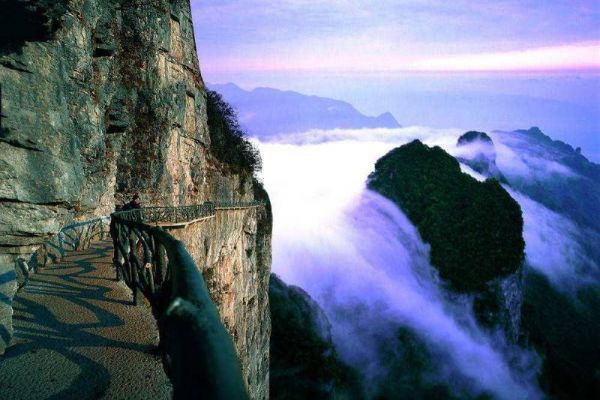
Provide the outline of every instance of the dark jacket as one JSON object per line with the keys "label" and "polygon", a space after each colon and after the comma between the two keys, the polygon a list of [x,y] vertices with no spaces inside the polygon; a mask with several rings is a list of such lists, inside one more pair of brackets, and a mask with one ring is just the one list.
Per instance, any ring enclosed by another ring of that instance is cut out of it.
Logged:
{"label": "dark jacket", "polygon": [[121,209],[121,211],[126,211],[134,209],[140,209],[142,205],[136,204],[133,200],[128,203],[124,205]]}

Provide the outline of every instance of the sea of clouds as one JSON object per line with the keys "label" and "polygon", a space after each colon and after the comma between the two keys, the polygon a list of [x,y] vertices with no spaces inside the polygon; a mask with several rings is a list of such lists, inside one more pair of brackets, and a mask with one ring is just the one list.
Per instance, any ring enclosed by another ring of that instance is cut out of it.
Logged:
{"label": "sea of clouds", "polygon": [[[366,178],[373,169],[375,161],[393,148],[417,139],[431,146],[439,146],[455,157],[471,157],[478,153],[489,153],[489,146],[480,142],[467,146],[457,147],[457,139],[464,132],[456,129],[440,129],[415,126],[396,129],[317,130],[279,137],[267,143],[258,142],[265,159],[265,182],[268,186],[275,178],[272,173],[287,165],[286,171],[303,186],[320,189],[315,192],[307,190],[295,198],[303,201],[336,202],[335,193],[343,193],[347,199],[355,197],[365,188]],[[584,249],[584,244],[598,239],[598,235],[581,228],[566,216],[554,211],[505,185],[513,198],[519,202],[523,211],[527,263],[545,275],[562,290],[568,291],[596,280],[600,273],[599,260],[591,259]],[[559,162],[555,153],[540,146],[528,148],[517,142],[513,136],[498,133],[489,133],[493,140],[497,166],[506,177],[542,182],[558,178],[581,179],[578,175],[567,166]],[[480,180],[486,179],[462,164],[462,170]],[[294,166],[288,162],[293,153]],[[330,215],[329,211],[320,217],[325,218]],[[339,210],[340,204],[332,204]],[[269,190],[278,190],[275,186]],[[302,196],[314,196],[309,199]]]}
{"label": "sea of clouds", "polygon": [[[380,366],[381,342],[399,326],[408,327],[426,343],[439,362],[437,379],[448,382],[475,395],[485,392],[502,399],[541,397],[534,378],[540,362],[536,355],[507,343],[501,335],[488,333],[477,327],[468,298],[449,295],[429,261],[429,249],[405,215],[388,200],[366,189],[366,180],[377,159],[396,147],[418,138],[430,146],[437,145],[456,156],[466,156],[465,151],[477,152],[482,149],[457,148],[456,141],[463,131],[420,127],[397,129],[378,129],[314,131],[285,136],[267,143],[256,142],[263,156],[263,179],[272,201],[274,217],[273,244],[273,271],[289,283],[303,287],[322,306],[332,323],[333,338],[341,357],[351,365],[359,367],[366,379],[375,381],[385,372]],[[584,239],[576,224],[520,193],[510,190],[511,194],[521,205],[524,215],[527,264],[544,274],[554,283],[563,286],[565,280],[576,286],[588,275],[579,271],[599,267],[585,255],[581,243]],[[495,137],[498,164],[503,172],[542,179],[553,174],[576,175],[561,164],[554,165],[544,160],[544,154],[519,154]],[[479,179],[484,178],[464,165],[463,170]]]}

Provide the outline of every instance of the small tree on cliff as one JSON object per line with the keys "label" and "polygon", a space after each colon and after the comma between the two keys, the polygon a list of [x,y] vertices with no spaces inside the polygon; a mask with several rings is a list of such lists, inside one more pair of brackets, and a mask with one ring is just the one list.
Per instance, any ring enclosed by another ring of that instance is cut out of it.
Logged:
{"label": "small tree on cliff", "polygon": [[207,109],[209,132],[211,140],[211,152],[216,158],[229,166],[234,172],[241,173],[245,172],[254,173],[260,171],[262,163],[259,151],[246,139],[246,134],[240,126],[237,118],[237,114],[234,108],[223,100],[222,96],[215,91],[207,90]]}

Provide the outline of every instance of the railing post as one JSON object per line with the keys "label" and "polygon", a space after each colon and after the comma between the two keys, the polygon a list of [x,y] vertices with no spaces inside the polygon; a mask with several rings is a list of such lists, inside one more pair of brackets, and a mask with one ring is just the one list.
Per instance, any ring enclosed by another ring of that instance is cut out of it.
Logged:
{"label": "railing post", "polygon": [[129,250],[129,263],[131,282],[131,287],[133,294],[133,305],[138,305],[141,298],[139,288],[139,281],[136,258],[135,260],[137,249],[137,243],[135,235],[131,229],[128,234]]}
{"label": "railing post", "polygon": [[166,278],[167,267],[167,263],[166,250],[163,244],[157,241],[157,251],[155,255],[156,258],[157,272],[156,276],[158,285],[162,285],[165,282]]}
{"label": "railing post", "polygon": [[140,291],[138,285],[139,280],[137,268],[136,269],[133,265],[132,272],[132,303],[135,307],[136,306],[138,305],[141,299]]}
{"label": "railing post", "polygon": [[119,281],[122,279],[121,274],[121,270],[120,266],[122,264],[119,248],[119,241],[121,236],[120,229],[120,225],[116,223],[116,221],[112,218],[110,225],[110,232],[113,242],[113,249],[114,251],[113,262],[116,272],[116,280]]}
{"label": "railing post", "polygon": [[57,235],[58,237],[59,248],[60,260],[61,261],[64,259],[65,255],[64,244],[63,233],[62,228],[58,233]]}

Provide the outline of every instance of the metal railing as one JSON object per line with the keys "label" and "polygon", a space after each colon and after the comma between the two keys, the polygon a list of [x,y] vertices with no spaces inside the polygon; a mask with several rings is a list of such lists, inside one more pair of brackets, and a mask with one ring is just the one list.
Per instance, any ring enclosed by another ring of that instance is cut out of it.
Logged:
{"label": "metal railing", "polygon": [[154,225],[164,223],[180,223],[189,222],[215,215],[217,210],[245,209],[263,206],[263,202],[254,201],[250,202],[206,202],[202,204],[186,206],[154,207],[147,207],[116,212],[112,216],[118,216],[120,219],[132,222],[143,222],[150,225]]}
{"label": "metal railing", "polygon": [[71,224],[60,229],[58,233],[50,239],[44,241],[39,249],[27,261],[23,259],[18,259],[16,265],[17,279],[19,289],[25,286],[28,282],[31,274],[36,272],[40,266],[44,267],[50,264],[60,262],[65,256],[67,251],[75,251],[87,248],[95,237],[100,237],[101,241],[104,239],[105,229],[109,224],[109,217],[100,217]]}
{"label": "metal railing", "polygon": [[215,208],[213,203],[206,203],[198,205],[174,207],[148,207],[117,212],[112,215],[117,216],[122,220],[133,222],[143,222],[147,224],[155,224],[167,222],[174,223],[187,222],[214,215],[215,213]]}
{"label": "metal railing", "polygon": [[265,205],[262,201],[253,201],[251,202],[219,202],[215,203],[215,209],[217,210],[240,209],[244,209],[257,207],[261,207]]}
{"label": "metal railing", "polygon": [[138,302],[142,295],[149,300],[158,323],[164,367],[173,384],[175,398],[240,399],[248,398],[239,362],[232,339],[221,322],[216,308],[210,297],[204,279],[184,245],[160,227],[151,225],[166,222],[185,222],[211,216],[218,210],[258,207],[262,203],[217,203],[208,202],[200,205],[176,207],[150,207],[113,213],[110,230],[114,245],[114,261],[118,279],[123,279],[133,291],[134,303]]}
{"label": "metal railing", "polygon": [[[105,232],[104,227],[108,225],[109,221],[108,217],[102,217],[76,223],[63,227],[58,233],[55,239],[58,243],[57,249],[61,258],[64,258],[66,251],[75,251],[79,250],[83,247],[89,246],[90,242],[94,237],[99,236],[103,241]],[[49,240],[44,245],[54,245]]]}

